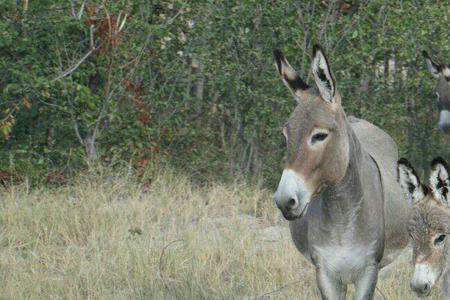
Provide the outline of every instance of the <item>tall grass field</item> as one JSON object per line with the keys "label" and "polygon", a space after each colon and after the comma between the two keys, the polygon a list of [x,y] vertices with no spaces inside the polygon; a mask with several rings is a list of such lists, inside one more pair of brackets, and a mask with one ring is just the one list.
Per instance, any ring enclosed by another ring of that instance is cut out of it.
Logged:
{"label": "tall grass field", "polygon": [[[282,219],[272,200],[270,191],[246,185],[211,184],[204,186],[193,185],[189,177],[161,167],[150,183],[142,184],[126,173],[107,172],[99,175],[81,175],[62,187],[50,188],[27,188],[26,184],[3,189],[0,194],[0,299],[319,299],[313,266],[300,255],[290,239],[287,221]],[[404,262],[396,265],[390,273],[379,280],[376,299],[416,299],[408,287],[412,268],[410,262]],[[436,290],[429,299],[438,299],[439,294]],[[348,299],[354,295],[351,288]]]}

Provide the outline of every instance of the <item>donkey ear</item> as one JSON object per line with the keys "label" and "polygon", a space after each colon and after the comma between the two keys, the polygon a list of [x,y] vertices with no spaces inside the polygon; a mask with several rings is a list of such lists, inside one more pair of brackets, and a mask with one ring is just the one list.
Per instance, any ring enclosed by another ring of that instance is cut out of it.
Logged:
{"label": "donkey ear", "polygon": [[276,49],[274,52],[274,58],[277,70],[281,76],[283,82],[290,90],[294,95],[297,101],[300,101],[303,95],[304,91],[310,88],[300,77],[297,72],[293,69],[283,54],[280,50]]}
{"label": "donkey ear", "polygon": [[444,159],[440,157],[436,157],[431,163],[430,182],[430,187],[434,197],[435,198],[441,201],[445,204],[450,206],[450,197],[449,193],[450,185],[450,180],[449,176],[450,172],[450,168]]}
{"label": "donkey ear", "polygon": [[335,102],[335,94],[336,90],[335,81],[329,66],[328,61],[322,49],[319,45],[315,45],[313,49],[313,54],[312,71],[316,84],[323,99],[331,103]]}
{"label": "donkey ear", "polygon": [[422,51],[422,54],[425,60],[428,71],[435,76],[438,76],[440,72],[440,66],[434,62],[432,60],[428,53],[426,51]]}
{"label": "donkey ear", "polygon": [[405,158],[401,158],[398,162],[398,181],[406,194],[412,203],[416,203],[425,197],[426,193],[426,189],[420,182],[420,180],[411,164]]}

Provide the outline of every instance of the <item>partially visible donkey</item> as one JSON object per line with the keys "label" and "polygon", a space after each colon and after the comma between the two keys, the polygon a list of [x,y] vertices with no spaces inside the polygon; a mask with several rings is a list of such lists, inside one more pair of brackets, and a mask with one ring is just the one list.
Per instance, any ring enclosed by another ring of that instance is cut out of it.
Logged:
{"label": "partially visible donkey", "polygon": [[436,87],[437,103],[440,114],[439,123],[438,125],[440,130],[441,130],[445,133],[450,133],[450,89],[449,85],[450,77],[450,69],[447,65],[439,64],[435,63],[430,57],[427,52],[423,51],[423,56],[424,56],[428,71],[437,78],[438,78],[438,82]]}
{"label": "partially visible donkey", "polygon": [[414,203],[412,216],[409,223],[408,230],[413,242],[413,262],[415,267],[414,274],[411,281],[411,287],[417,295],[423,297],[429,295],[432,288],[439,278],[443,277],[443,299],[450,299],[450,272],[448,272],[450,267],[450,243],[448,237],[450,230],[450,169],[446,162],[441,158],[435,158],[431,164],[431,169],[428,187],[422,184],[411,164],[405,159],[400,159],[398,164],[399,182],[412,202]]}

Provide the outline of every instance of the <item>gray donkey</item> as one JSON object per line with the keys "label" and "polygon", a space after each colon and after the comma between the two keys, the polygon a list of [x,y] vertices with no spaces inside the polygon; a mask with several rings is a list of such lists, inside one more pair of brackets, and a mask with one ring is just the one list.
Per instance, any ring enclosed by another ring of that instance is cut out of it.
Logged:
{"label": "gray donkey", "polygon": [[436,85],[437,104],[440,114],[439,121],[438,125],[439,129],[445,133],[450,133],[450,89],[449,85],[450,77],[450,69],[447,65],[439,64],[435,63],[430,57],[427,52],[423,51],[423,55],[429,72],[438,79],[437,86]]}
{"label": "gray donkey", "polygon": [[431,290],[440,277],[443,277],[443,299],[450,299],[450,272],[448,272],[450,267],[450,245],[447,236],[450,232],[450,169],[446,162],[441,158],[437,158],[432,161],[428,187],[422,184],[417,174],[409,162],[405,159],[399,160],[398,168],[399,174],[399,181],[408,196],[414,204],[412,216],[410,220],[408,230],[413,242],[413,261],[415,268],[411,283],[411,287],[419,297],[428,296],[431,292]]}
{"label": "gray donkey", "polygon": [[321,47],[316,45],[313,50],[312,72],[316,85],[311,87],[301,79],[279,49],[274,52],[276,65],[282,80],[299,103],[285,125],[283,131],[287,144],[287,156],[284,170],[277,190],[274,196],[276,204],[286,219],[290,221],[291,234],[297,249],[316,267],[316,280],[322,299],[345,299],[348,284],[356,284],[356,299],[373,299],[379,269],[391,263],[409,243],[407,224],[411,206],[405,200],[400,186],[396,181],[396,167],[398,156],[397,146],[390,136],[379,128],[366,121],[346,116],[341,104],[341,96],[336,89],[336,84],[325,55]]}

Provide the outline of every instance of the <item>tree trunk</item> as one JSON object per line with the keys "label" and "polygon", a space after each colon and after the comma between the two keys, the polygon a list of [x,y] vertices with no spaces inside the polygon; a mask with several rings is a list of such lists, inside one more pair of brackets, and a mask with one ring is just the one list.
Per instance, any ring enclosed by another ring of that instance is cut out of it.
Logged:
{"label": "tree trunk", "polygon": [[98,155],[95,138],[90,135],[89,135],[85,137],[84,142],[87,158],[88,164],[91,164],[97,161],[98,159]]}

